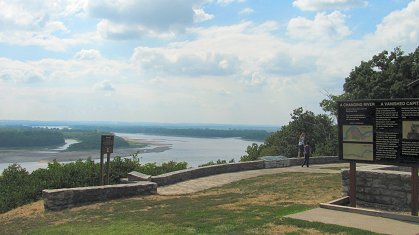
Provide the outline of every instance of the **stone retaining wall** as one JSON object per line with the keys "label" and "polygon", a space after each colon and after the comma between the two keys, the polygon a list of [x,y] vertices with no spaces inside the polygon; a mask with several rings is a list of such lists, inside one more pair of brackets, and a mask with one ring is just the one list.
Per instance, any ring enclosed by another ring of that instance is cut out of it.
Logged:
{"label": "stone retaining wall", "polygon": [[[249,170],[263,169],[268,168],[277,168],[301,165],[305,159],[302,158],[290,158],[282,160],[274,160],[270,161],[266,160],[251,161],[247,162],[232,163],[193,168],[172,172],[156,176],[151,176],[151,181],[156,183],[160,186],[167,185],[191,179],[213,175],[217,174],[233,172]],[[339,158],[336,156],[325,156],[323,157],[314,157],[310,158],[310,164],[320,164],[335,163],[339,162]]]}
{"label": "stone retaining wall", "polygon": [[[411,203],[411,172],[406,172],[390,170],[384,170],[383,166],[380,166],[375,169],[367,169],[357,168],[356,175],[356,196],[358,205],[378,208],[380,209],[395,210],[399,211],[404,210],[409,210]],[[342,170],[341,174],[342,178],[342,192],[344,195],[348,195],[349,183],[349,170]]]}
{"label": "stone retaining wall", "polygon": [[168,173],[156,176],[151,176],[151,181],[157,183],[159,186],[171,184],[191,179],[212,175],[224,173],[242,171],[249,170],[264,169],[264,163],[263,159],[258,161],[243,162],[237,163],[231,163],[218,165],[204,166],[206,167],[191,168],[183,170]]}
{"label": "stone retaining wall", "polygon": [[100,186],[87,187],[69,188],[47,190],[43,190],[42,194],[44,201],[44,205],[45,209],[55,211],[100,201],[104,201],[112,199],[133,196],[155,194],[157,193],[157,184],[152,182],[144,182],[146,181],[129,184],[124,184]]}

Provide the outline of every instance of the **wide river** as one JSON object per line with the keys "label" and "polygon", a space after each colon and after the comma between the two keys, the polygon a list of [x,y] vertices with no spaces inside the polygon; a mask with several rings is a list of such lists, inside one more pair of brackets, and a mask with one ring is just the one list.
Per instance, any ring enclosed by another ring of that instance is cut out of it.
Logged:
{"label": "wide river", "polygon": [[[195,167],[201,164],[220,159],[229,161],[233,159],[237,162],[241,156],[245,154],[246,148],[253,143],[261,144],[262,142],[244,140],[239,138],[200,138],[184,137],[162,136],[139,134],[116,133],[116,135],[130,140],[148,144],[148,147],[140,149],[140,162],[145,163],[155,162],[158,163],[173,161],[179,162],[183,161],[187,162],[189,167]],[[65,162],[69,161],[69,156],[72,152],[63,152],[62,149],[54,149],[46,151],[34,151],[29,158],[24,154],[16,153],[16,158],[11,151],[7,157],[2,159],[0,154],[0,173],[9,165],[14,162],[14,160],[29,171],[47,167],[47,162],[55,158],[61,162]],[[97,161],[99,155],[93,151],[84,153],[75,159],[83,159],[89,156]],[[119,152],[116,148],[114,156],[119,155],[124,156],[130,153],[135,153],[136,149],[125,149]],[[33,156],[39,157],[34,160]],[[72,157],[79,155],[76,154]],[[6,155],[4,152],[2,155]]]}

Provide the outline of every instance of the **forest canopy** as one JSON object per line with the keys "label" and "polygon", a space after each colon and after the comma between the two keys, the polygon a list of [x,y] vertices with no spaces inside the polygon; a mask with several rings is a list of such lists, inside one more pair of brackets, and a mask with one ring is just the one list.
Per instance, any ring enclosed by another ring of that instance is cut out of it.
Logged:
{"label": "forest canopy", "polygon": [[62,145],[65,143],[64,136],[58,129],[35,128],[27,127],[0,127],[0,147],[4,148],[27,147],[45,147]]}

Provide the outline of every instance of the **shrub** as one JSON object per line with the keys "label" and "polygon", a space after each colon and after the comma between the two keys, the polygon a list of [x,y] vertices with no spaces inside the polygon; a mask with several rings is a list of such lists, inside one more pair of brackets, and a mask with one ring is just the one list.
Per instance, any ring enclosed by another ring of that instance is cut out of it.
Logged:
{"label": "shrub", "polygon": [[[48,164],[47,169],[37,169],[30,174],[18,164],[13,164],[6,168],[0,176],[0,213],[4,212],[30,202],[37,200],[41,197],[43,189],[69,188],[74,187],[92,186],[99,185],[100,181],[100,163],[96,163],[90,159],[86,159],[64,164],[60,163],[55,160]],[[157,175],[173,171],[181,170],[187,168],[187,162],[181,162],[177,163],[172,161],[158,165],[155,163],[148,163],[141,166],[137,153],[128,158],[115,157],[110,163],[111,167],[110,184],[119,183],[121,177],[126,177],[129,172],[135,170],[145,174],[153,175]],[[106,175],[106,163],[103,170]]]}
{"label": "shrub", "polygon": [[[227,162],[228,161],[224,160],[218,159],[216,162],[212,161],[209,162],[198,166],[199,167],[209,166],[214,165],[227,164]],[[233,159],[231,159],[228,163],[233,163],[236,161]]]}

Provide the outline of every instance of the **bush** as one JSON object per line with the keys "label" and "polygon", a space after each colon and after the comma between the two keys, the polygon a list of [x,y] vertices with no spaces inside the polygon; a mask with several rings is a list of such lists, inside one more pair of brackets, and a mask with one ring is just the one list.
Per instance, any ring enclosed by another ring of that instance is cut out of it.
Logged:
{"label": "bush", "polygon": [[[13,164],[6,168],[0,176],[0,213],[4,212],[17,207],[37,200],[41,197],[43,189],[50,189],[92,186],[99,185],[100,181],[100,163],[96,163],[90,159],[85,160],[78,160],[71,163],[61,164],[55,160],[47,165],[47,169],[37,169],[30,174],[18,164]],[[115,157],[110,163],[111,167],[110,184],[120,183],[120,178],[126,177],[129,172],[135,170],[145,174],[153,175],[157,175],[173,171],[181,170],[187,168],[187,162],[181,162],[177,163],[172,161],[158,165],[155,163],[148,163],[141,166],[137,153],[128,158]],[[103,170],[106,175],[106,163]]]}
{"label": "bush", "polygon": [[[218,159],[216,162],[212,161],[209,162],[198,166],[199,167],[209,166],[214,165],[227,164],[227,162],[228,161],[224,160]],[[233,159],[231,159],[228,163],[233,163],[236,161]]]}

